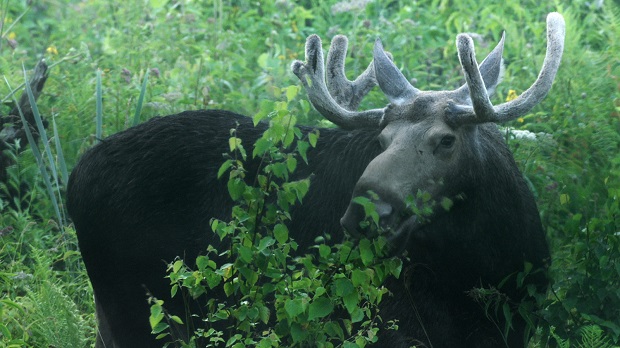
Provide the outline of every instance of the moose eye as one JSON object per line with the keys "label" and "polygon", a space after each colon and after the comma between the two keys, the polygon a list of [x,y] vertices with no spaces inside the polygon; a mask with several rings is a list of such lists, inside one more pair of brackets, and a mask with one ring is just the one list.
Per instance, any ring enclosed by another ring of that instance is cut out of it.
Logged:
{"label": "moose eye", "polygon": [[455,136],[451,135],[447,135],[443,137],[442,138],[440,141],[440,145],[443,147],[447,148],[452,147],[455,141]]}

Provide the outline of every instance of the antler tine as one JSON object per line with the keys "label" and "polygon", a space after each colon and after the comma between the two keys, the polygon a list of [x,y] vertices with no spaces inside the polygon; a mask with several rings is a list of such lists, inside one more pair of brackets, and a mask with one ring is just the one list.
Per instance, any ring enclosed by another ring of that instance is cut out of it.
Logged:
{"label": "antler tine", "polygon": [[563,17],[558,13],[550,13],[547,18],[547,49],[543,65],[537,79],[531,87],[514,100],[493,107],[490,101],[475,58],[473,41],[469,36],[462,34],[457,37],[457,45],[459,57],[469,89],[473,107],[457,106],[455,122],[461,124],[467,123],[504,122],[515,119],[527,113],[545,97],[550,90],[561,60],[564,45],[565,25]]}
{"label": "antler tine", "polygon": [[[503,32],[500,40],[496,46],[480,64],[478,67],[486,88],[488,96],[492,96],[495,91],[495,87],[500,83],[503,76],[504,67],[502,55],[505,41],[505,32]],[[470,98],[470,94],[468,84],[466,83],[455,91],[456,100],[466,100]]]}
{"label": "antler tine", "polygon": [[337,35],[332,40],[328,54],[327,61],[327,71],[326,78],[328,90],[337,103],[346,109],[352,111],[356,110],[362,100],[371,89],[377,85],[373,63],[372,61],[364,72],[354,81],[347,80],[345,73],[345,61],[348,44],[347,36]]}
{"label": "antler tine", "polygon": [[374,63],[375,71],[378,72],[376,78],[380,88],[392,104],[403,104],[411,101],[421,92],[411,85],[406,78],[390,58],[384,50],[380,39],[376,39],[374,47]]}
{"label": "antler tine", "polygon": [[[306,62],[294,61],[291,67],[294,74],[300,79],[306,90],[310,101],[317,110],[326,118],[344,129],[367,128],[373,128],[378,127],[383,117],[385,109],[375,109],[358,112],[348,110],[339,105],[329,92],[325,80],[325,71],[321,41],[317,35],[310,35],[306,42]],[[336,66],[331,70],[338,70],[340,57],[336,54]],[[369,77],[364,77],[358,86],[364,86]],[[351,106],[352,94],[348,99],[347,106]],[[347,99],[346,94],[342,94],[337,97]],[[344,50],[340,47],[340,53]]]}

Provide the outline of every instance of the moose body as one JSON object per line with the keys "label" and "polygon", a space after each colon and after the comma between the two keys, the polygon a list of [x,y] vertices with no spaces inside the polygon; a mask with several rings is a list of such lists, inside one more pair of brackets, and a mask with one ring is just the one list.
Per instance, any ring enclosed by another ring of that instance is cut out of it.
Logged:
{"label": "moose body", "polygon": [[[350,197],[371,195],[395,252],[408,254],[401,278],[388,280],[387,287],[395,296],[383,299],[380,316],[385,320],[398,319],[400,330],[380,333],[378,346],[480,347],[523,346],[525,322],[515,316],[508,338],[502,336],[503,320],[494,323],[482,307],[467,293],[474,288],[495,286],[524,269],[526,263],[543,270],[549,254],[535,201],[494,123],[517,117],[538,103],[550,88],[561,54],[564,27],[561,16],[553,13],[548,21],[549,51],[539,80],[512,105],[489,106],[479,95],[493,89],[500,79],[502,40],[478,68],[471,43],[463,35],[456,41],[468,84],[452,92],[420,92],[407,83],[377,42],[374,63],[353,83],[343,77],[346,38],[338,37],[333,41],[325,78],[320,40],[310,36],[306,49],[307,62],[293,65],[316,109],[342,128],[321,129],[318,144],[308,152],[308,164],[302,164],[291,179],[311,177],[310,189],[302,204],[292,208],[289,229],[303,252],[322,232],[331,233],[336,241],[342,238],[341,225],[353,236],[368,233],[357,224],[363,219],[363,210]],[[244,144],[253,144],[267,127],[264,122],[254,127],[250,118],[225,111],[212,110],[188,112],[157,118],[107,138],[86,153],[72,172],[67,193],[67,207],[76,227],[80,248],[94,289],[100,330],[99,347],[153,347],[163,344],[153,339],[148,322],[147,292],[164,300],[171,313],[184,311],[185,305],[180,297],[170,298],[165,263],[179,256],[190,261],[220,240],[210,229],[209,219],[229,219],[232,207],[225,181],[216,178],[228,147],[229,130],[234,128]],[[449,210],[438,208],[426,219],[410,214],[404,200],[420,191],[428,192],[435,201],[448,198],[454,203]],[[377,83],[393,104],[383,109],[354,112],[362,96]],[[527,293],[509,280],[501,290],[513,301],[519,301]],[[543,271],[527,278],[525,282],[544,292],[548,283]],[[261,161],[251,158],[245,167],[249,176],[258,172]],[[301,127],[303,134],[315,128]]]}

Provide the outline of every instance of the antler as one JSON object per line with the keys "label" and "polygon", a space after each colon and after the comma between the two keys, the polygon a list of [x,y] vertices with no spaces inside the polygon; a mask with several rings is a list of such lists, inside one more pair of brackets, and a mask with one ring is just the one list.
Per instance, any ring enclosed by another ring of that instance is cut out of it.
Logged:
{"label": "antler", "polygon": [[347,36],[337,35],[332,40],[327,58],[327,71],[326,78],[328,90],[337,103],[346,109],[352,111],[357,110],[360,103],[366,95],[377,83],[375,76],[375,71],[371,62],[365,71],[357,78],[353,81],[348,80],[345,75],[345,61],[348,44]]}
{"label": "antler", "polygon": [[354,81],[347,80],[344,73],[344,63],[348,43],[346,37],[339,35],[332,40],[327,62],[327,85],[321,41],[317,35],[312,35],[307,38],[306,45],[306,62],[294,61],[291,67],[295,75],[300,79],[306,90],[309,98],[314,107],[326,118],[344,129],[367,128],[373,128],[378,127],[383,117],[385,109],[375,109],[358,112],[354,111],[364,97],[376,83],[373,63]]}
{"label": "antler", "polygon": [[561,60],[564,45],[565,25],[563,17],[558,13],[550,13],[547,18],[547,52],[539,76],[532,86],[514,100],[495,106],[490,102],[487,90],[476,61],[473,41],[468,35],[460,34],[457,38],[457,46],[459,58],[464,72],[473,107],[462,105],[450,105],[452,121],[456,124],[493,122],[504,122],[515,119],[527,113],[545,97],[550,90]]}
{"label": "antler", "polygon": [[375,71],[381,72],[377,76],[377,81],[381,89],[392,104],[402,104],[412,100],[421,92],[412,86],[407,79],[393,62],[387,55],[380,40],[381,39],[376,39],[373,52],[374,56],[374,63]]}

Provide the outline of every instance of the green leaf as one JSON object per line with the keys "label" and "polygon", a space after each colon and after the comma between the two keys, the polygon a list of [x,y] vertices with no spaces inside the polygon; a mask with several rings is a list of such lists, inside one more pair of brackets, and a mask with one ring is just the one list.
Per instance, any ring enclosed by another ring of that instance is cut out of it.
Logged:
{"label": "green leaf", "polygon": [[369,280],[369,276],[363,271],[358,269],[354,269],[351,276],[352,284],[356,287],[364,286],[364,285],[368,284]]}
{"label": "green leaf", "polygon": [[254,157],[261,156],[270,149],[273,145],[273,143],[269,140],[262,137],[255,142],[253,151],[252,156]]}
{"label": "green leaf", "polygon": [[262,120],[270,114],[274,109],[274,102],[266,99],[261,101],[260,105],[260,109],[258,113],[253,116],[253,121],[255,127],[261,120]]}
{"label": "green leaf", "polygon": [[264,338],[260,340],[256,348],[268,348],[275,347],[275,342],[273,345],[273,339],[271,338]]}
{"label": "green leaf", "polygon": [[298,141],[297,144],[297,150],[303,160],[307,165],[308,161],[307,156],[307,151],[310,145],[309,146],[308,142],[302,141]]}
{"label": "green leaf", "polygon": [[316,288],[314,297],[315,299],[321,296],[326,293],[326,289],[324,287],[320,286]]}
{"label": "green leaf", "polygon": [[335,292],[337,296],[343,297],[350,294],[354,292],[354,287],[352,283],[349,279],[345,278],[339,278],[334,281]]}
{"label": "green leaf", "polygon": [[332,303],[328,298],[324,297],[320,297],[314,300],[309,306],[308,322],[317,318],[322,318],[328,315],[332,312],[334,307]]}
{"label": "green leaf", "polygon": [[288,171],[286,166],[284,163],[280,163],[276,162],[277,163],[272,163],[269,167],[272,173],[277,177],[281,179],[286,179],[288,176]]}
{"label": "green leaf", "polygon": [[230,347],[239,340],[243,338],[242,337],[240,334],[237,334],[230,337],[229,338],[226,343],[226,347]]}
{"label": "green leaf", "polygon": [[301,99],[300,101],[299,99],[299,104],[304,114],[307,114],[309,111],[310,113],[310,104],[307,100],[303,99]]}
{"label": "green leaf", "polygon": [[286,93],[287,101],[289,102],[293,100],[297,95],[300,89],[299,86],[293,85],[290,86],[286,88]]}
{"label": "green leaf", "polygon": [[368,197],[363,196],[353,197],[352,201],[357,204],[361,205],[364,209],[365,215],[366,217],[370,217],[374,222],[377,226],[379,222],[379,217],[374,204]]}
{"label": "green leaf", "polygon": [[217,176],[218,179],[221,178],[224,173],[232,166],[233,162],[233,160],[227,160],[221,165],[218,171]]}
{"label": "green leaf", "polygon": [[288,299],[285,303],[285,310],[288,315],[290,318],[294,318],[303,313],[304,311],[305,310],[301,299]]}
{"label": "green leaf", "polygon": [[352,251],[351,247],[345,244],[343,244],[340,248],[340,255],[339,259],[340,263],[347,263],[348,260],[351,255]]}
{"label": "green leaf", "polygon": [[232,276],[234,272],[232,263],[227,263],[223,265],[215,272],[220,275],[225,279],[229,279]]}
{"label": "green leaf", "polygon": [[227,282],[225,283],[224,284],[224,291],[226,295],[228,297],[232,295],[234,291],[234,284],[231,282]]}
{"label": "green leaf", "polygon": [[230,197],[235,201],[239,199],[243,193],[245,189],[245,183],[239,178],[236,177],[234,178],[229,179],[227,185]]}
{"label": "green leaf", "polygon": [[389,270],[392,275],[398,279],[402,270],[402,266],[403,264],[401,259],[399,258],[393,258],[389,260]]}
{"label": "green leaf", "polygon": [[259,310],[257,307],[253,307],[251,308],[250,308],[247,315],[250,320],[255,321],[258,319],[259,315]]}
{"label": "green leaf", "polygon": [[233,152],[238,149],[242,142],[240,138],[234,137],[230,137],[229,140],[229,146],[230,152]]}
{"label": "green leaf", "polygon": [[360,255],[362,262],[365,266],[368,266],[373,263],[374,257],[371,246],[371,242],[368,239],[364,238],[365,239],[361,239],[359,243]]}
{"label": "green leaf", "polygon": [[241,259],[246,263],[251,263],[253,258],[253,254],[252,249],[243,245],[239,245],[237,251]]}
{"label": "green leaf", "polygon": [[335,322],[327,322],[324,327],[324,330],[326,334],[330,337],[336,338],[341,341],[344,341],[344,333],[342,327]]}
{"label": "green leaf", "polygon": [[444,197],[441,201],[441,206],[442,206],[444,210],[448,211],[452,208],[453,204],[453,202],[451,199]]}
{"label": "green leaf", "polygon": [[264,237],[260,240],[258,248],[258,251],[261,252],[270,247],[274,244],[276,240],[274,238],[267,236],[265,237]]}
{"label": "green leaf", "polygon": [[152,333],[155,334],[161,333],[169,328],[169,326],[167,323],[163,322],[159,322],[154,326],[152,328]]}
{"label": "green leaf", "polygon": [[[365,346],[368,342],[368,338],[360,336],[358,336],[355,341],[356,344],[361,347],[365,347]],[[372,331],[367,332],[370,334]]]}
{"label": "green leaf", "polygon": [[267,67],[267,62],[269,57],[267,53],[263,53],[258,57],[257,62],[258,64],[261,69],[266,69]]}
{"label": "green leaf", "polygon": [[184,324],[180,317],[173,315],[172,316],[171,314],[170,319],[178,324],[182,325]]}
{"label": "green leaf", "polygon": [[295,139],[295,136],[293,128],[289,128],[287,131],[283,140],[283,144],[285,148],[287,148],[292,144]]}
{"label": "green leaf", "polygon": [[430,193],[425,191],[423,192],[418,191],[418,198],[420,198],[424,204],[430,201],[432,197]]}
{"label": "green leaf", "polygon": [[311,132],[313,133],[308,133],[308,138],[309,142],[312,147],[316,147],[317,142],[318,138],[318,131],[317,129],[317,133]]}
{"label": "green leaf", "polygon": [[219,275],[213,271],[209,270],[207,270],[204,274],[205,279],[210,289],[214,289],[216,287],[220,284],[222,280],[222,276]]}
{"label": "green leaf", "polygon": [[265,324],[267,324],[269,321],[270,312],[268,308],[265,306],[260,306],[258,307],[259,313],[259,317],[261,321]]}
{"label": "green leaf", "polygon": [[173,272],[175,273],[179,272],[179,271],[183,265],[183,261],[179,260],[178,260],[173,263]]}
{"label": "green leaf", "polygon": [[293,342],[296,343],[300,342],[304,340],[308,334],[308,332],[302,328],[300,324],[295,322],[294,321],[291,325],[290,329],[291,337],[293,338]]}
{"label": "green leaf", "polygon": [[331,247],[328,246],[324,244],[320,244],[322,245],[319,245],[319,254],[321,258],[327,259],[330,254],[331,256]]}
{"label": "green leaf", "polygon": [[513,318],[512,312],[508,303],[504,303],[502,307],[504,318],[506,321],[506,323],[505,324],[507,329],[512,326],[512,316]]}
{"label": "green leaf", "polygon": [[151,306],[150,311],[149,322],[152,329],[155,330],[155,329],[164,317],[162,305],[158,303]]}
{"label": "green leaf", "polygon": [[364,312],[359,307],[355,306],[350,314],[351,316],[351,321],[354,323],[362,321],[364,318]]}
{"label": "green leaf", "polygon": [[7,340],[11,340],[12,338],[11,332],[4,324],[0,323],[0,333],[3,337],[3,338]]}
{"label": "green leaf", "polygon": [[197,266],[199,270],[205,270],[209,264],[209,260],[210,261],[208,257],[204,255],[201,255],[196,258],[196,266]]}
{"label": "green leaf", "polygon": [[294,172],[297,166],[297,162],[296,158],[291,155],[292,156],[288,156],[286,163],[288,170],[290,173]]}
{"label": "green leaf", "polygon": [[278,224],[274,226],[273,232],[274,236],[278,242],[278,243],[283,244],[287,242],[288,238],[288,233],[289,235],[288,228],[283,224]]}
{"label": "green leaf", "polygon": [[347,310],[351,315],[357,307],[358,308],[357,306],[359,302],[359,297],[357,292],[355,291],[354,291],[344,296],[343,297],[343,302]]}
{"label": "green leaf", "polygon": [[[285,183],[282,186],[285,192],[294,192],[295,196],[300,203],[309,190],[310,183],[310,179],[304,179],[302,180]],[[291,200],[290,203],[294,203],[294,200]]]}
{"label": "green leaf", "polygon": [[215,219],[214,218],[211,222],[211,228],[213,232],[216,232],[217,230],[217,228],[219,224],[219,220]]}

